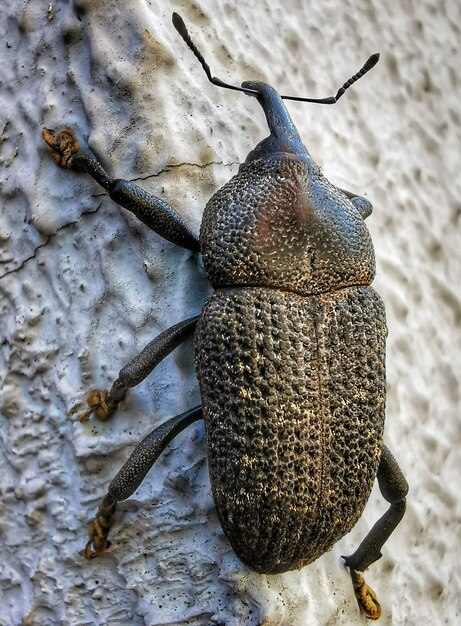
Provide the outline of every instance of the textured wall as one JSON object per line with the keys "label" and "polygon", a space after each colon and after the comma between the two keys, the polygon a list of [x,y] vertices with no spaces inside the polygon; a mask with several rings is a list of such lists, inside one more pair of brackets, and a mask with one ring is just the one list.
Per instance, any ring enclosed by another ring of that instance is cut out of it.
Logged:
{"label": "textured wall", "polygon": [[0,194],[1,402],[0,625],[250,624],[287,625],[362,624],[340,556],[353,550],[385,506],[375,490],[362,520],[332,551],[302,571],[268,577],[249,572],[236,558],[219,528],[210,494],[202,424],[194,425],[173,442],[135,496],[121,506],[108,555],[89,563],[82,559],[87,525],[109,481],[140,437],[155,425],[198,402],[190,342],[176,351],[130,396],[110,423],[76,423],[75,416],[90,385],[108,386],[120,367],[159,331],[199,311],[208,290],[198,258],[163,241],[109,201],[92,180],[54,168],[40,137],[41,126],[75,125],[114,174],[136,180],[173,204],[197,232],[205,200],[236,171],[237,164],[266,132],[263,114],[254,99],[212,87],[170,24],[172,9],[181,12],[217,76],[237,82],[247,78],[265,79],[285,93],[327,96],[373,52],[382,51],[381,63],[333,108],[293,103],[288,106],[309,149],[333,183],[368,196],[376,208],[368,223],[376,245],[378,272],[375,284],[386,302],[389,322],[387,440],[411,483],[407,515],[367,577],[383,604],[382,624],[458,624],[460,619],[460,370],[460,172],[459,44],[461,16],[459,1],[378,0],[251,2],[151,2],[3,0],[0,22],[2,57],[0,69]]}

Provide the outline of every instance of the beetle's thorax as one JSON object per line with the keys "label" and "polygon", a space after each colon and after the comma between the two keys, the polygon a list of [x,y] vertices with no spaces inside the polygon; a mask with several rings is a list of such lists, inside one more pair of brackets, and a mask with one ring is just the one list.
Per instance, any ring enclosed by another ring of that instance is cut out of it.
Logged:
{"label": "beetle's thorax", "polygon": [[260,83],[244,83],[249,87],[261,89],[260,101],[265,111],[271,134],[251,152],[234,177],[210,199],[205,209],[202,223],[200,239],[205,268],[211,284],[216,288],[235,286],[261,286],[292,291],[304,295],[326,292],[352,285],[369,284],[373,279],[375,267],[373,246],[362,216],[350,200],[324,177],[304,146],[282,101],[273,88]]}

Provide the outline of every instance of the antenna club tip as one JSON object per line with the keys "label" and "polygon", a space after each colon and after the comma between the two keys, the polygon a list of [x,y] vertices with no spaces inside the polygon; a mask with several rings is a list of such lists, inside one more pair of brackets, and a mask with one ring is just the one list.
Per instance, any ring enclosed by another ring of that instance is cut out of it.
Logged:
{"label": "antenna club tip", "polygon": [[185,28],[185,24],[182,18],[178,13],[174,12],[172,14],[172,22],[176,29],[176,30],[180,31],[184,29]]}
{"label": "antenna club tip", "polygon": [[376,53],[372,55],[371,54],[369,61],[369,62],[371,65],[372,66],[376,65],[380,58],[380,53]]}

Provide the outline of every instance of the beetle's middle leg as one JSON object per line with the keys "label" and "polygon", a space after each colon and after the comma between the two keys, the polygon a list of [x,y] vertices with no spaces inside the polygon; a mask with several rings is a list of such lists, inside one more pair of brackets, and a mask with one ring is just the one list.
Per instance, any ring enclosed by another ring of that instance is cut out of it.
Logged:
{"label": "beetle's middle leg", "polygon": [[387,447],[383,445],[377,477],[380,490],[384,498],[391,504],[386,512],[375,524],[355,552],[351,555],[343,558],[350,571],[355,592],[360,608],[369,619],[379,619],[381,612],[380,606],[373,591],[365,582],[363,577],[357,572],[362,572],[381,557],[381,548],[400,522],[405,512],[406,504],[405,498],[408,492],[408,484],[394,457]]}
{"label": "beetle's middle leg", "polygon": [[89,539],[85,551],[85,558],[91,559],[102,553],[109,546],[108,535],[112,524],[117,502],[125,500],[131,496],[139,486],[150,469],[160,455],[173,438],[189,425],[203,417],[202,407],[198,406],[163,423],[146,436],[137,446],[129,458],[112,481],[106,495],[100,503],[98,514],[90,524],[88,531]]}
{"label": "beetle's middle leg", "polygon": [[198,239],[191,231],[181,216],[169,205],[161,199],[147,192],[135,184],[123,179],[112,179],[98,161],[88,146],[84,145],[80,146],[73,132],[67,128],[57,132],[44,128],[43,133],[43,138],[52,150],[52,157],[55,163],[60,167],[88,173],[93,178],[104,188],[108,191],[110,198],[121,206],[131,211],[139,219],[163,238],[179,246],[198,252],[201,248]]}
{"label": "beetle's middle leg", "polygon": [[145,348],[120,370],[118,377],[113,384],[109,392],[101,389],[93,389],[88,393],[87,398],[89,409],[80,416],[80,421],[86,421],[92,413],[99,419],[104,421],[111,416],[129,389],[141,383],[170,352],[194,333],[199,317],[195,317],[185,320],[165,330],[149,343]]}

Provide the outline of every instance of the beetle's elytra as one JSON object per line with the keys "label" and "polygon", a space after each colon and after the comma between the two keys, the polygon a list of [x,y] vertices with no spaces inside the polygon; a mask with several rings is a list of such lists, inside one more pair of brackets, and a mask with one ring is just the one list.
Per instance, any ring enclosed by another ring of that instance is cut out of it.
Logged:
{"label": "beetle's elytra", "polygon": [[[88,559],[106,550],[115,506],[134,492],[169,441],[193,421],[204,417],[212,491],[222,526],[239,558],[256,571],[271,574],[299,568],[318,558],[352,528],[361,515],[376,477],[389,507],[352,556],[343,557],[351,574],[360,609],[373,620],[380,616],[380,605],[360,573],[381,556],[380,550],[404,514],[407,484],[391,453],[383,443],[385,400],[385,352],[386,324],[383,303],[371,286],[375,270],[373,245],[363,220],[372,212],[369,201],[338,188],[326,180],[304,146],[277,90],[261,82],[244,82],[241,90],[255,97],[265,112],[270,133],[248,156],[236,175],[206,204],[199,240],[173,208],[130,182],[111,179],[87,146],[79,146],[71,129],[43,132],[57,165],[89,173],[120,204],[169,241],[202,254],[207,277],[215,290],[200,314],[163,332],[123,369],[109,392],[94,389],[88,396],[89,409],[82,417],[108,418],[129,389],[143,380],[168,353],[195,332],[195,359],[203,404],[171,419],[154,430],[138,446],[112,482],[89,531]],[[194,46],[180,17],[175,14],[173,23],[204,67],[210,81],[219,86],[237,89],[213,77],[199,50]],[[332,97],[317,101],[331,104],[378,60],[376,55]]]}

